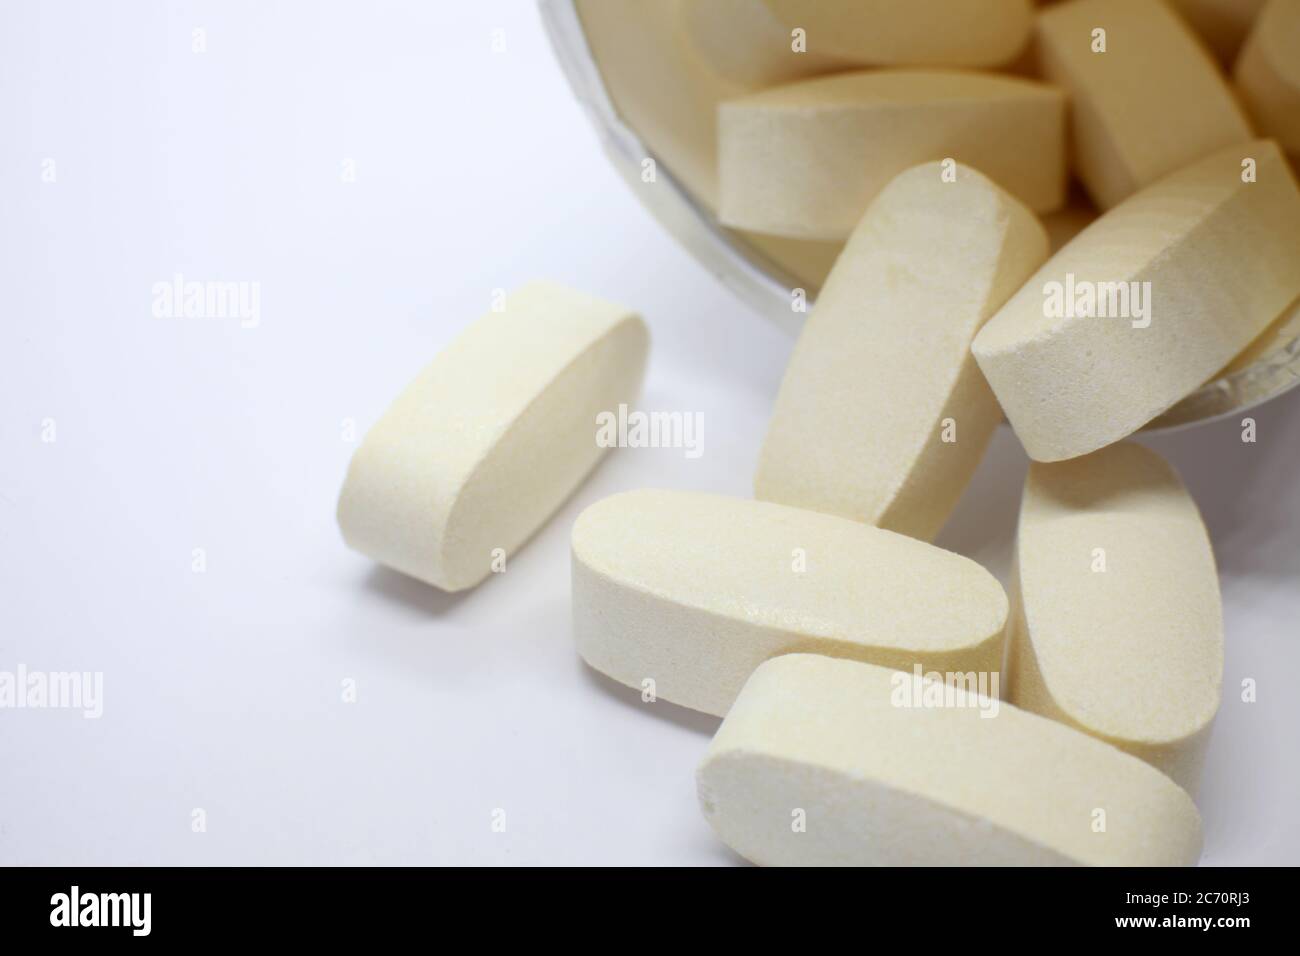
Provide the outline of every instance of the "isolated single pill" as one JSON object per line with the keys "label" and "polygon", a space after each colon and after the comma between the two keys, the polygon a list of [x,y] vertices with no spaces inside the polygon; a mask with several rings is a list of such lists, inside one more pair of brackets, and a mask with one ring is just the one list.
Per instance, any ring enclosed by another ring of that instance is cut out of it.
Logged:
{"label": "isolated single pill", "polygon": [[860,662],[797,653],[775,658],[757,668],[722,723],[697,772],[698,795],[705,816],[722,840],[745,858],[763,865],[1033,865],[1174,866],[1195,864],[1201,849],[1200,818],[1188,794],[1152,767],[1115,748],[1061,724],[969,692],[969,684],[947,685]]}
{"label": "isolated single pill", "polygon": [[474,586],[516,551],[577,486],[606,450],[596,442],[596,415],[635,401],[649,348],[643,320],[625,308],[550,282],[534,282],[504,296],[500,311],[490,311],[470,325],[418,375],[367,434],[352,459],[338,504],[338,520],[347,545],[390,567],[451,592]]}
{"label": "isolated single pill", "polygon": [[1043,228],[1025,207],[974,169],[929,163],[901,173],[876,197],[836,262],[801,333],[778,395],[755,477],[756,498],[835,514],[927,540],[938,532],[979,463],[1002,413],[970,353],[970,342],[982,324],[1047,259],[1048,241]]}
{"label": "isolated single pill", "polygon": [[1016,565],[1019,597],[1014,597],[1008,661],[1009,700],[1017,706],[1063,722],[1149,762],[1195,794],[1212,723],[1220,703],[1223,662],[1223,619],[1214,556],[1199,512],[1173,469],[1157,454],[1137,444],[1124,441],[1082,458],[1050,464],[1031,463],[1020,510]]}
{"label": "isolated single pill", "polygon": [[1300,0],[1269,0],[1259,16],[1234,67],[1235,82],[1247,109],[1260,133],[1275,139],[1296,158],[1300,160]]}
{"label": "isolated single pill", "polygon": [[1052,461],[1084,455],[1133,433],[1211,377],[1256,337],[1300,292],[1300,192],[1282,153],[1272,141],[1252,141],[1227,148],[1153,184],[1102,216],[1053,257],[982,327],[971,349],[1025,449],[1035,460]]}
{"label": "isolated single pill", "polygon": [[999,583],[974,561],[916,540],[845,519],[764,502],[679,491],[642,490],[611,496],[588,507],[577,519],[572,534],[572,599],[576,648],[589,665],[620,682],[679,705],[723,715],[753,669],[765,659],[784,652],[809,651],[909,668],[915,664],[953,670],[999,671],[1003,654],[1007,599]]}
{"label": "isolated single pill", "polygon": [[733,81],[754,87],[776,84],[851,66],[850,62],[821,54],[802,37],[783,25],[763,0],[678,0],[675,10],[681,27],[696,54],[709,69]]}
{"label": "isolated single pill", "polygon": [[1031,80],[967,71],[891,70],[848,72],[797,82],[722,102],[719,107],[719,218],[726,226],[805,239],[841,239],[849,235],[876,194],[897,174],[919,163],[948,159],[978,169],[1036,212],[1057,209],[1065,200],[1065,100],[1060,90]]}
{"label": "isolated single pill", "polygon": [[1037,44],[1044,77],[1069,91],[1074,168],[1099,207],[1106,210],[1149,183],[1231,143],[1248,140],[1253,134],[1221,71],[1183,21],[1160,0],[1071,0],[1044,8],[1038,15]]}
{"label": "isolated single pill", "polygon": [[1033,13],[1030,0],[815,0],[763,0],[787,31],[798,28],[806,32],[809,49],[863,64],[962,67],[986,67],[1013,61],[1032,33]]}

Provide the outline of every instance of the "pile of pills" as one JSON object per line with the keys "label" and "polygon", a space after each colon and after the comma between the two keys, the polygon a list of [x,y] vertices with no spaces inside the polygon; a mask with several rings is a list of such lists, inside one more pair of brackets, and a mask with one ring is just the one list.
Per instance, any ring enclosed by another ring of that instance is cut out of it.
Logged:
{"label": "pile of pills", "polygon": [[[692,192],[724,225],[785,250],[833,244],[833,258],[776,397],[750,500],[678,490],[635,490],[594,503],[572,528],[572,605],[576,649],[593,669],[678,704],[725,718],[696,776],[702,812],[724,842],[761,864],[1195,864],[1202,830],[1193,800],[1221,693],[1224,633],[1214,554],[1196,506],[1169,464],[1127,438],[1222,370],[1292,343],[1300,315],[1300,0],[1069,0],[1035,5],[1028,0],[676,0],[664,27],[702,76],[672,137]],[[337,517],[349,546],[445,591],[476,586],[550,518],[604,453],[597,423],[637,398],[650,340],[633,311],[548,282],[520,288],[465,330],[396,400],[354,454]],[[1004,415],[1033,461],[1023,491],[1011,596],[977,563],[932,545]],[[589,30],[608,28],[623,0],[577,4]]]}

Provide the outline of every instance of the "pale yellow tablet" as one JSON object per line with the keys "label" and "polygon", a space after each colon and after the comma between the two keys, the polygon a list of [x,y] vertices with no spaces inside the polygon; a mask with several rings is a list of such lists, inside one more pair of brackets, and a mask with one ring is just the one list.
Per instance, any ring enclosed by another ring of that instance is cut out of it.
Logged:
{"label": "pale yellow tablet", "polygon": [[859,662],[798,653],[774,658],[756,669],[720,727],[697,772],[698,797],[705,817],[725,844],[756,864],[803,866],[988,866],[1017,865],[1183,866],[1196,863],[1201,849],[1200,818],[1188,794],[1150,765],[1078,731],[1007,704],[965,692],[965,685],[927,682],[910,674]]}
{"label": "pale yellow tablet", "polygon": [[916,662],[928,667],[997,672],[1002,662],[1007,601],[1000,584],[974,561],[904,536],[832,516],[767,503],[692,492],[644,490],[616,495],[591,505],[579,516],[572,533],[572,602],[576,645],[586,663],[616,680],[668,701],[713,714],[724,714],[754,667],[776,654],[807,650],[910,668]]}
{"label": "pale yellow tablet", "polygon": [[880,70],[842,73],[780,86],[723,102],[719,108],[719,216],[725,226],[803,239],[842,239],[849,235],[873,198],[895,175],[919,163],[949,159],[978,169],[1036,212],[1057,209],[1065,200],[1065,100],[1060,91],[1048,85],[1016,77],[962,71]]}
{"label": "pale yellow tablet", "polygon": [[866,64],[965,67],[989,67],[1012,61],[1027,42],[1032,29],[1032,3],[1028,0],[764,0],[765,5],[786,29],[804,29],[812,47],[827,54]]}
{"label": "pale yellow tablet", "polygon": [[1095,202],[1103,209],[1112,207],[1147,184],[1222,147],[1251,138],[1251,129],[1219,68],[1185,23],[1161,0],[1072,0],[1043,8],[1038,17],[1037,44],[1044,77],[1069,91],[1074,166]]}
{"label": "pale yellow tablet", "polygon": [[901,173],[875,199],[837,261],[803,329],[781,386],[755,477],[756,498],[836,514],[928,540],[938,532],[973,473],[1002,414],[970,352],[970,342],[982,324],[1047,258],[1047,236],[1031,212],[983,175],[968,167],[929,163]]}
{"label": "pale yellow tablet", "polygon": [[712,71],[733,81],[756,87],[776,84],[852,66],[853,62],[823,53],[821,38],[810,44],[805,31],[787,28],[762,0],[656,0],[674,5],[680,27],[698,58]]}
{"label": "pale yellow tablet", "polygon": [[607,450],[596,441],[597,414],[636,400],[648,350],[647,330],[639,317],[625,308],[550,282],[536,282],[504,295],[498,306],[470,325],[417,376],[367,434],[351,461],[338,504],[338,519],[346,544],[385,565],[451,592],[472,587],[494,570],[504,570],[514,553],[567,497]]}
{"label": "pale yellow tablet", "polygon": [[1174,471],[1155,451],[1124,441],[1082,458],[1050,464],[1032,463],[1025,486],[1018,528],[1016,569],[1019,586],[1010,633],[1009,671],[1010,699],[1017,706],[1059,720],[1146,760],[1195,794],[1212,723],[1220,703],[1223,663],[1223,619],[1214,556],[1198,510]]}
{"label": "pale yellow tablet", "polygon": [[1282,151],[1272,141],[1252,141],[1227,148],[1152,185],[1102,216],[1053,257],[986,323],[971,345],[975,357],[1028,454],[1039,461],[1053,461],[1084,455],[1132,433],[1209,379],[1265,329],[1300,292],[1300,193]]}
{"label": "pale yellow tablet", "polygon": [[1244,103],[1260,134],[1274,138],[1296,158],[1300,158],[1300,0],[1268,0],[1235,64],[1234,77]]}

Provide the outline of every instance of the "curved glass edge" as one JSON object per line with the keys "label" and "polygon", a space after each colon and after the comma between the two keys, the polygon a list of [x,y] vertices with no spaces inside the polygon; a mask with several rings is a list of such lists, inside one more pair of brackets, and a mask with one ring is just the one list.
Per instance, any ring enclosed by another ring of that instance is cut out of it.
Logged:
{"label": "curved glass edge", "polygon": [[[802,316],[791,309],[791,290],[803,284],[764,255],[731,235],[716,219],[712,211],[700,205],[620,117],[608,95],[585,35],[573,0],[538,0],[541,18],[561,68],[598,135],[605,153],[641,202],[710,272],[757,312],[794,336],[802,325]],[[1222,419],[1249,410],[1300,385],[1300,337],[1261,358],[1251,366],[1205,384],[1143,427],[1142,432],[1167,432]],[[654,158],[658,181],[654,190],[640,188],[641,162],[646,158]]]}

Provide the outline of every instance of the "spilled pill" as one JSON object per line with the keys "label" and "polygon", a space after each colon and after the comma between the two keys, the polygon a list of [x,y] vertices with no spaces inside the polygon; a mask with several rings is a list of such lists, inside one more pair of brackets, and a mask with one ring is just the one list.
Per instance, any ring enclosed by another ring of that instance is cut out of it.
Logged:
{"label": "spilled pill", "polygon": [[722,723],[696,774],[702,813],[723,841],[747,859],[764,865],[1192,865],[1202,847],[1199,815],[1188,794],[1147,763],[1064,725],[949,685],[859,662],[799,654],[773,658],[757,668]]}
{"label": "spilled pill", "polygon": [[1043,76],[1069,92],[1074,167],[1096,204],[1109,209],[1145,185],[1224,146],[1251,138],[1252,132],[1221,71],[1181,19],[1160,0],[1072,0],[1044,8],[1038,16],[1037,39]]}
{"label": "spilled pill", "polygon": [[1053,257],[987,322],[975,338],[971,350],[1030,457],[1049,462],[1083,455],[1131,434],[1211,377],[1265,329],[1300,292],[1300,191],[1277,144],[1259,140],[1229,147],[1151,185],[1102,216]]}
{"label": "spilled pill", "polygon": [[1017,545],[1018,601],[1014,598],[1008,662],[1009,699],[1017,706],[1061,721],[1146,760],[1194,794],[1220,696],[1223,666],[1223,622],[1215,562],[1199,512],[1172,468],[1156,452],[1124,441],[1077,460],[1030,466],[1021,506]]}
{"label": "spilled pill", "polygon": [[420,373],[371,429],[352,458],[338,504],[338,519],[346,544],[380,562],[450,592],[471,587],[504,564],[575,488],[605,451],[595,440],[597,414],[636,399],[648,350],[648,334],[642,320],[627,309],[550,282],[534,282],[504,296],[499,311],[488,312],[468,327]]}
{"label": "spilled pill", "polygon": [[1001,667],[1008,600],[998,582],[976,562],[916,540],[845,519],[764,502],[679,491],[642,490],[611,496],[588,507],[577,519],[572,533],[572,599],[576,645],[586,663],[616,680],[669,701],[712,714],[723,715],[753,669],[765,659],[784,652],[809,651],[909,668],[915,663],[946,669],[996,671]]}
{"label": "spilled pill", "polygon": [[1002,415],[970,352],[970,342],[981,325],[1047,257],[1047,236],[1031,212],[980,173],[961,165],[948,176],[942,163],[930,163],[900,173],[873,202],[836,263],[801,334],[782,383],[757,470],[754,493],[759,499],[836,514],[927,540],[937,533],[975,470]]}
{"label": "spilled pill", "polygon": [[895,175],[919,163],[949,159],[978,169],[1036,212],[1059,208],[1065,200],[1064,95],[1057,89],[1031,80],[973,72],[890,69],[841,73],[771,88],[719,104],[719,217],[724,224],[741,229],[807,239],[842,239],[851,233],[872,199]]}

